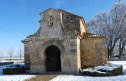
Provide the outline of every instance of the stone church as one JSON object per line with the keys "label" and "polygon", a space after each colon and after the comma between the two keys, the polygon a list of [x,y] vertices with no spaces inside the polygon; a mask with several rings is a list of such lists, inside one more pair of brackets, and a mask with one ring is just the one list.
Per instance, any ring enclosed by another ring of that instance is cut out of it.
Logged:
{"label": "stone church", "polygon": [[82,69],[88,67],[100,65],[105,64],[107,61],[106,57],[107,53],[106,48],[104,44],[104,37],[100,35],[96,35],[89,33],[88,28],[87,30],[86,24],[83,18],[84,17],[79,16],[61,9],[55,10],[57,9],[49,9],[44,11],[40,14],[42,17],[40,21],[39,20],[40,26],[40,27],[37,32],[29,36],[24,40],[22,42],[24,43],[25,59],[25,63],[28,68],[29,66],[29,72],[34,73],[47,73],[52,72],[71,73],[78,73],[80,69]]}

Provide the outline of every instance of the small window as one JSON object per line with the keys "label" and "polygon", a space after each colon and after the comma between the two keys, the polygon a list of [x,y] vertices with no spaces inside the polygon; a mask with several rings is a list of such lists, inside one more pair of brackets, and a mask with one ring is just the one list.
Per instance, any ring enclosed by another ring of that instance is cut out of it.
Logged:
{"label": "small window", "polygon": [[52,27],[53,25],[53,23],[49,23],[49,26]]}
{"label": "small window", "polygon": [[53,26],[53,18],[54,20],[53,16],[49,16],[49,25],[50,27]]}

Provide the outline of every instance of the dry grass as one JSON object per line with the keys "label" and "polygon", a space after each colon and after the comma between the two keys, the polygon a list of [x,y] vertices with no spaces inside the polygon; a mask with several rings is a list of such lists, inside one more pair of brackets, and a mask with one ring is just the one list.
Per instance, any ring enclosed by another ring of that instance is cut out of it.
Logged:
{"label": "dry grass", "polygon": [[55,74],[44,74],[42,75],[37,75],[37,76],[30,79],[24,81],[48,81],[56,77],[57,76],[59,75]]}

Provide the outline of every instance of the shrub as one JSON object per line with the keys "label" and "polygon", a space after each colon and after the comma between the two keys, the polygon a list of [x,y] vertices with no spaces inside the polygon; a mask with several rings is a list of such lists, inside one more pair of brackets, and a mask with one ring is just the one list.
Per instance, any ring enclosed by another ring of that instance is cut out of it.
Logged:
{"label": "shrub", "polygon": [[14,62],[1,62],[0,65],[1,66],[5,65],[14,64]]}
{"label": "shrub", "polygon": [[3,74],[19,74],[27,72],[26,71],[26,69],[24,68],[7,68],[3,69]]}
{"label": "shrub", "polygon": [[120,67],[119,67],[115,69],[110,72],[110,75],[116,76],[117,75],[123,74],[123,66],[122,66]]}
{"label": "shrub", "polygon": [[84,66],[83,69],[87,68],[94,67],[94,65],[87,65],[89,66]]}

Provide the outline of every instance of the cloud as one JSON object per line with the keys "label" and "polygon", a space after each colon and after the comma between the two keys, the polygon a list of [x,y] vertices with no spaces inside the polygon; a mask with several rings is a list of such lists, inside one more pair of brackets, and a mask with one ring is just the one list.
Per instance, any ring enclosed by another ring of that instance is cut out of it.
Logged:
{"label": "cloud", "polygon": [[55,1],[53,7],[59,9],[57,8],[61,8],[65,0],[53,0]]}

